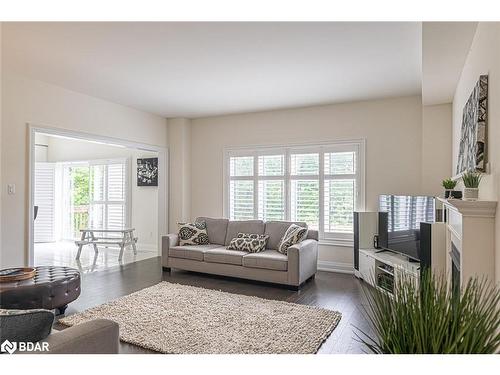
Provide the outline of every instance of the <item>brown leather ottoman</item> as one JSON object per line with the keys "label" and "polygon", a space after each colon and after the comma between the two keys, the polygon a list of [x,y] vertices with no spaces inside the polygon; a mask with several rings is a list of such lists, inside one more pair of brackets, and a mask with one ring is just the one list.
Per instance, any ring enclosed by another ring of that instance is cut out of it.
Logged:
{"label": "brown leather ottoman", "polygon": [[72,268],[60,266],[40,266],[36,268],[36,275],[31,279],[14,282],[0,283],[0,308],[9,309],[32,309],[41,308],[50,310],[54,309],[58,309],[59,313],[63,315],[68,304],[76,299],[80,294],[80,274],[78,270]]}

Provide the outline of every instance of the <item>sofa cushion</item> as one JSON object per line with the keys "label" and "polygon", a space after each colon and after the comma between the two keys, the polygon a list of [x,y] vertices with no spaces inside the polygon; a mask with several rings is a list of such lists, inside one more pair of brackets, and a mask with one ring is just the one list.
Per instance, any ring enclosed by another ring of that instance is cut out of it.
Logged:
{"label": "sofa cushion", "polygon": [[168,255],[169,257],[189,259],[194,260],[203,261],[203,256],[206,251],[215,248],[219,247],[219,245],[213,244],[207,245],[194,245],[176,246],[170,247]]}
{"label": "sofa cushion", "polygon": [[200,217],[196,219],[196,222],[205,222],[208,235],[209,242],[212,244],[217,244],[222,246],[226,244],[225,243],[227,228],[229,220],[222,218],[216,218]]}
{"label": "sofa cushion", "polygon": [[232,239],[237,237],[238,233],[264,234],[264,222],[261,220],[246,220],[242,221],[229,221],[227,231],[225,242],[226,248],[230,243]]}
{"label": "sofa cushion", "polygon": [[266,250],[261,252],[248,254],[243,257],[243,266],[251,268],[261,268],[265,269],[283,271],[287,271],[288,267],[288,258],[286,255],[282,254],[275,250]]}
{"label": "sofa cushion", "polygon": [[206,228],[206,222],[196,222],[194,223],[178,223],[179,244],[182,246],[185,245],[204,245],[209,244],[209,240]]}
{"label": "sofa cushion", "polygon": [[289,247],[298,243],[306,239],[308,230],[309,229],[293,224],[292,223],[285,233],[278,247],[277,251],[286,255]]}
{"label": "sofa cushion", "polygon": [[267,249],[277,250],[280,242],[285,233],[292,223],[293,224],[303,227],[307,227],[307,224],[303,222],[276,221],[270,221],[265,223],[265,230],[264,234],[268,235],[269,237],[267,245]]}
{"label": "sofa cushion", "polygon": [[37,342],[47,337],[51,331],[54,318],[53,312],[41,309],[23,310],[18,310],[0,309],[0,342],[4,342],[6,340],[13,342]]}
{"label": "sofa cushion", "polygon": [[204,254],[204,262],[215,263],[232,264],[242,266],[242,259],[244,255],[248,254],[248,252],[235,250],[229,250],[223,247],[219,247],[214,249],[208,250]]}
{"label": "sofa cushion", "polygon": [[259,252],[265,250],[267,242],[268,236],[260,234],[253,234],[239,233],[237,237],[232,239],[227,249],[230,250],[235,250],[244,251],[248,252],[253,253]]}

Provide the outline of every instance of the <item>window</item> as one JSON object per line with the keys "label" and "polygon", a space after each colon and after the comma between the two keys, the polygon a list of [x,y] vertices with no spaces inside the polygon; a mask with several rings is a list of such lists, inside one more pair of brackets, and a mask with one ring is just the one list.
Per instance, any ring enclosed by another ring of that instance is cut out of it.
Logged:
{"label": "window", "polygon": [[278,220],[305,221],[309,228],[319,230],[321,238],[344,241],[352,241],[353,223],[353,211],[363,209],[363,193],[364,141],[323,145],[273,148],[264,147],[250,150],[246,149],[231,149],[226,152],[226,214],[233,220],[261,219],[265,221]]}
{"label": "window", "polygon": [[127,223],[126,205],[127,173],[127,161],[118,159],[101,162],[90,162],[90,191],[89,218],[90,226],[95,228],[112,229],[123,229]]}
{"label": "window", "polygon": [[129,175],[128,171],[129,167],[128,159],[111,159],[85,162],[68,162],[62,163],[63,179],[63,187],[62,191],[63,197],[63,238],[68,239],[80,238],[80,229],[90,227],[101,229],[121,229],[127,226],[129,217],[128,213],[129,205],[128,201]]}

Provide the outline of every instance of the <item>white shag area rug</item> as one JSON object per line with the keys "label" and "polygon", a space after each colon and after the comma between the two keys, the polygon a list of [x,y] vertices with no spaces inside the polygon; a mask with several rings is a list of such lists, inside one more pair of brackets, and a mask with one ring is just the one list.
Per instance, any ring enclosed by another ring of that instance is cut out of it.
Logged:
{"label": "white shag area rug", "polygon": [[261,353],[274,354],[280,353],[299,354],[316,353],[323,342],[334,330],[341,318],[341,313],[322,308],[229,293],[196,287],[164,282],[158,284],[110,302],[61,319],[60,323],[70,326],[98,318],[111,319],[120,325],[120,339],[125,342],[163,353],[188,354],[255,354]]}

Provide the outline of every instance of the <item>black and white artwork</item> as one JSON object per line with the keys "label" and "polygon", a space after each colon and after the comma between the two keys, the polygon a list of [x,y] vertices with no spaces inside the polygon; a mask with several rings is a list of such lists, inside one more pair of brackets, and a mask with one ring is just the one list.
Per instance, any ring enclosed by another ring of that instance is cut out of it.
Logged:
{"label": "black and white artwork", "polygon": [[137,186],[158,186],[158,158],[137,158]]}
{"label": "black and white artwork", "polygon": [[473,170],[485,172],[487,157],[487,146],[486,142],[487,128],[487,109],[488,87],[488,75],[481,75],[464,107],[461,128],[461,136],[456,173],[459,174],[468,170]]}

